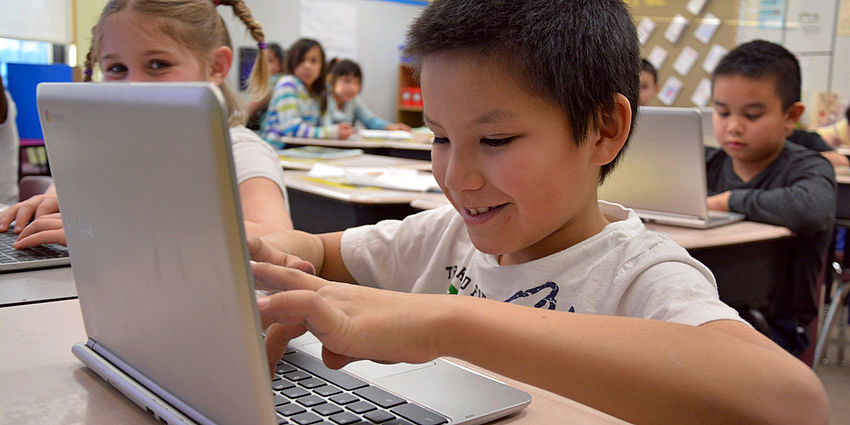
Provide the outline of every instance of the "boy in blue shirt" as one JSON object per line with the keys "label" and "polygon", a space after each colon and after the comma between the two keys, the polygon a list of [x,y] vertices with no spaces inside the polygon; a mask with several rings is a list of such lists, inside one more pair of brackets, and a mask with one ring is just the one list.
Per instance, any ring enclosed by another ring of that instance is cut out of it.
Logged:
{"label": "boy in blue shirt", "polygon": [[452,205],[393,220],[319,236],[294,231],[249,239],[257,286],[277,293],[258,300],[270,361],[275,363],[289,339],[309,330],[323,342],[323,361],[334,368],[358,359],[419,363],[441,356],[452,356],[547,389],[635,423],[721,423],[826,424],[828,407],[822,386],[809,368],[743,322],[734,311],[719,301],[711,273],[668,238],[646,230],[633,211],[597,200],[597,185],[612,168],[627,141],[637,109],[640,59],[636,32],[627,8],[621,0],[436,1],[426,8],[409,31],[406,52],[418,61],[426,122],[435,134],[432,156],[434,176]]}
{"label": "boy in blue shirt", "polygon": [[800,99],[800,69],[796,58],[782,46],[762,40],[756,40],[737,47],[721,60],[713,74],[714,128],[716,137],[722,149],[708,150],[706,158],[707,164],[708,204],[711,209],[744,213],[748,219],[787,227],[795,233],[797,238],[789,255],[791,259],[785,280],[775,288],[774,298],[766,314],[772,339],[794,355],[802,353],[809,344],[807,329],[818,313],[817,279],[832,230],[835,211],[836,182],[832,165],[819,153],[786,140],[786,136],[793,129],[804,109]]}

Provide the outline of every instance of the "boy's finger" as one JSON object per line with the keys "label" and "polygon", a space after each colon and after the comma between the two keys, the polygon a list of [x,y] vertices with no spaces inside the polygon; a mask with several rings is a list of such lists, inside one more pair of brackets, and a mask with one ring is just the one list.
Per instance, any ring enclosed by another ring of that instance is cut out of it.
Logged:
{"label": "boy's finger", "polygon": [[341,324],[344,319],[342,313],[332,307],[317,293],[313,291],[303,291],[299,290],[279,293],[256,300],[264,328],[270,327],[274,322],[288,326],[302,326],[308,329],[321,339],[325,335],[329,335],[340,329]]}
{"label": "boy's finger", "polygon": [[305,333],[307,329],[303,326],[288,326],[275,323],[266,330],[265,345],[267,357],[270,369],[273,374],[277,364],[283,356],[289,341]]}
{"label": "boy's finger", "polygon": [[255,281],[260,284],[261,289],[272,290],[288,290],[303,289],[315,291],[328,283],[309,274],[301,270],[289,267],[278,266],[273,264],[253,262],[251,265]]}

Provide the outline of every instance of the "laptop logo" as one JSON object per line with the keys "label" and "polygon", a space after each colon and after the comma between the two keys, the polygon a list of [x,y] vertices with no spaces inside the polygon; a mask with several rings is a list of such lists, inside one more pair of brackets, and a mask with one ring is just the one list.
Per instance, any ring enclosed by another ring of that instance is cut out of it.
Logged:
{"label": "laptop logo", "polygon": [[79,233],[87,236],[91,238],[95,238],[95,233],[92,225],[90,224],[81,222],[72,217],[70,217],[63,213],[63,223],[66,228],[70,228],[75,230]]}

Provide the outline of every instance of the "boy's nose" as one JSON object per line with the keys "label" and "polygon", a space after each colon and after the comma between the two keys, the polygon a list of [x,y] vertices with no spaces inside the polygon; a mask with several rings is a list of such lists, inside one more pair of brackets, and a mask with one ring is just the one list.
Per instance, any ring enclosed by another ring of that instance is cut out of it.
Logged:
{"label": "boy's nose", "polygon": [[484,185],[485,179],[480,170],[478,162],[474,154],[468,152],[464,149],[457,149],[450,147],[444,152],[438,155],[442,156],[437,162],[443,164],[443,185],[447,188],[455,192],[468,191],[480,189]]}

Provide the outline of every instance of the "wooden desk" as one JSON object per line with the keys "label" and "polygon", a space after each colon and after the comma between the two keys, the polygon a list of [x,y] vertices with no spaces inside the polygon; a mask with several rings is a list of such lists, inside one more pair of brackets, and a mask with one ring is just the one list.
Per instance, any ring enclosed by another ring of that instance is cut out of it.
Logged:
{"label": "wooden desk", "polygon": [[290,201],[290,212],[296,229],[316,233],[332,232],[365,224],[372,224],[385,219],[400,219],[418,211],[409,205],[414,199],[430,199],[435,200],[446,199],[442,194],[392,190],[370,187],[349,186],[308,177],[305,171],[284,171],[284,178]]}
{"label": "wooden desk", "polygon": [[339,167],[379,167],[410,168],[423,171],[431,171],[431,162],[418,159],[402,158],[369,154],[355,156],[346,158],[330,159],[297,158],[280,155],[280,159],[282,168],[287,169],[308,171],[316,163],[323,163]]}
{"label": "wooden desk", "polygon": [[15,305],[76,298],[78,293],[70,266],[52,268],[27,271],[0,273],[0,307],[5,307]]}
{"label": "wooden desk", "polygon": [[[61,423],[98,425],[103,424],[159,424],[155,420],[89,370],[73,356],[70,349],[73,344],[85,340],[85,333],[77,299],[57,302],[0,308],[0,360],[0,424],[4,425]],[[533,394],[532,404],[518,414],[491,423],[494,424],[515,424],[546,425],[563,423],[586,424],[626,424],[620,420],[555,394],[487,372],[483,372]]]}
{"label": "wooden desk", "polygon": [[288,146],[320,146],[342,148],[359,148],[370,154],[390,156],[395,157],[417,159],[430,161],[431,157],[430,154],[432,146],[431,142],[409,141],[377,140],[359,140],[355,139],[349,140],[294,138],[285,137],[280,140]]}

